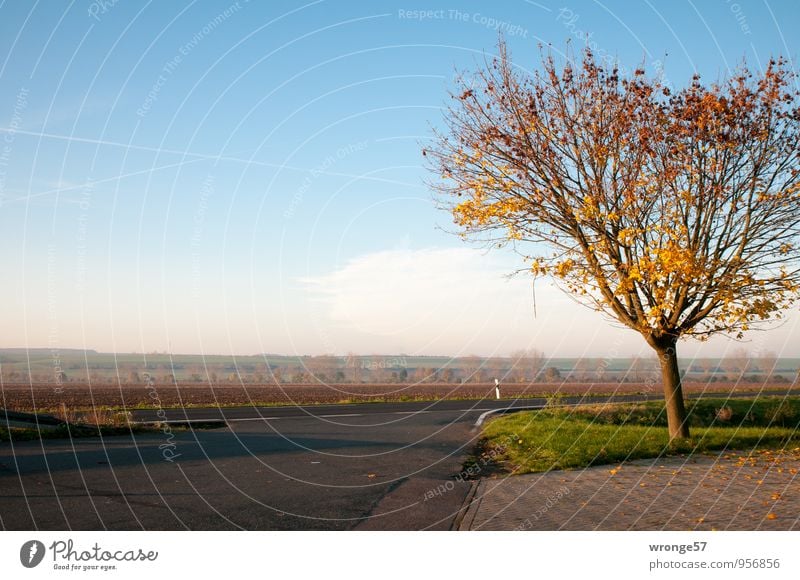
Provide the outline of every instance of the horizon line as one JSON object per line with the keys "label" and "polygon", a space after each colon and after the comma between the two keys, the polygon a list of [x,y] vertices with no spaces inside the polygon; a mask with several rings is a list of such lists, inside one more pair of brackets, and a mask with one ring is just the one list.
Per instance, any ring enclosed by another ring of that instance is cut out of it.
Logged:
{"label": "horizon line", "polygon": [[[129,355],[150,356],[154,355],[175,357],[188,356],[211,357],[267,357],[300,358],[330,357],[339,358],[359,357],[364,358],[372,357],[407,358],[437,358],[460,359],[468,358],[503,359],[513,358],[513,354],[499,355],[489,355],[473,353],[461,355],[439,354],[379,353],[358,353],[352,352],[341,354],[332,353],[314,354],[288,354],[273,352],[259,352],[246,354],[197,352],[143,351],[108,351],[85,347],[58,347],[40,346],[32,347],[20,346],[0,347],[0,351],[47,351],[56,355],[63,351],[91,352],[100,355]],[[600,359],[615,360],[635,358],[658,358],[655,354],[639,355],[635,354],[611,356],[603,355],[558,355],[550,356],[539,350],[544,360],[565,359]],[[693,360],[737,358],[734,352],[726,355],[677,357],[681,359],[689,359]],[[779,355],[772,353],[777,360],[800,358],[800,354],[790,355]],[[752,357],[748,352],[748,358],[774,358],[765,353],[756,354]]]}

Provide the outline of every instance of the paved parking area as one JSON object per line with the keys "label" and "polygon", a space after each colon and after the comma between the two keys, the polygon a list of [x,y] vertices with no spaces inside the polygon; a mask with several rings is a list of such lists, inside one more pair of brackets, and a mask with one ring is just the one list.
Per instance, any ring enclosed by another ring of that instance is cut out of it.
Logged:
{"label": "paved parking area", "polygon": [[599,466],[578,470],[523,475],[481,480],[459,528],[475,530],[800,530],[800,448],[778,452],[762,451],[751,453],[728,452],[717,455],[682,456],[626,462],[620,465]]}

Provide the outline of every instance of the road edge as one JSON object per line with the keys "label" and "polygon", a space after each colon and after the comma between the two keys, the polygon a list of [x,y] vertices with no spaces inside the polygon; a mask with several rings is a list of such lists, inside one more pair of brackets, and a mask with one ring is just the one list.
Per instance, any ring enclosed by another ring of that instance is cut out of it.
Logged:
{"label": "road edge", "polygon": [[493,409],[483,412],[476,421],[473,426],[475,428],[480,428],[486,420],[486,419],[495,414],[504,414],[517,411],[536,410],[540,410],[545,408],[545,405],[537,405],[535,406],[513,407],[509,407],[497,409]]}
{"label": "road edge", "polygon": [[[469,531],[471,523],[477,513],[478,505],[473,506],[473,502],[479,504],[481,498],[475,500],[476,494],[482,480],[478,479],[470,482],[470,488],[459,510],[450,527],[450,531]],[[472,517],[465,527],[466,516],[472,512]]]}

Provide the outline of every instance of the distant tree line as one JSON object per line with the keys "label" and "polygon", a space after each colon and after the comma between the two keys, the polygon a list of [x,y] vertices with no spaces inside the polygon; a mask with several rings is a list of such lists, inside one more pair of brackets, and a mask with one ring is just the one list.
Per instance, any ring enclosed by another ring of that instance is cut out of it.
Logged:
{"label": "distant tree line", "polygon": [[[495,379],[505,384],[568,382],[572,383],[611,382],[637,383],[658,381],[660,376],[658,361],[653,357],[632,356],[624,362],[616,359],[589,357],[562,359],[556,364],[538,349],[517,350],[508,357],[483,357],[475,355],[448,359],[442,364],[421,364],[406,356],[364,356],[351,353],[345,356],[328,355],[300,357],[294,363],[276,364],[259,363],[233,364],[161,363],[144,365],[123,363],[115,367],[106,363],[58,371],[38,369],[29,372],[21,369],[23,363],[4,364],[0,370],[3,383],[115,383],[131,385],[144,384],[146,374],[157,384],[203,385],[272,384],[444,383],[451,384],[493,383]],[[797,380],[797,369],[789,368],[778,369],[778,355],[768,351],[752,353],[739,348],[724,358],[681,361],[683,377],[689,382],[793,382]]]}

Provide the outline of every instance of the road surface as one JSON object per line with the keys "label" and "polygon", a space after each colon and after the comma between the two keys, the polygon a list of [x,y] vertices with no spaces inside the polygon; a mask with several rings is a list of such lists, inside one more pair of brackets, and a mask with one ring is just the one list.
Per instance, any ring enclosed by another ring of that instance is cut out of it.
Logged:
{"label": "road surface", "polygon": [[[224,419],[228,425],[213,429],[178,429],[103,438],[56,439],[0,444],[0,528],[12,530],[192,529],[327,530],[358,529],[390,529],[394,530],[451,529],[471,484],[454,479],[480,431],[473,424],[486,409],[543,404],[545,400],[529,399],[512,403],[492,400],[340,405],[330,406],[165,410],[168,420],[199,420]],[[160,418],[157,411],[137,411],[133,417],[141,422]]]}

